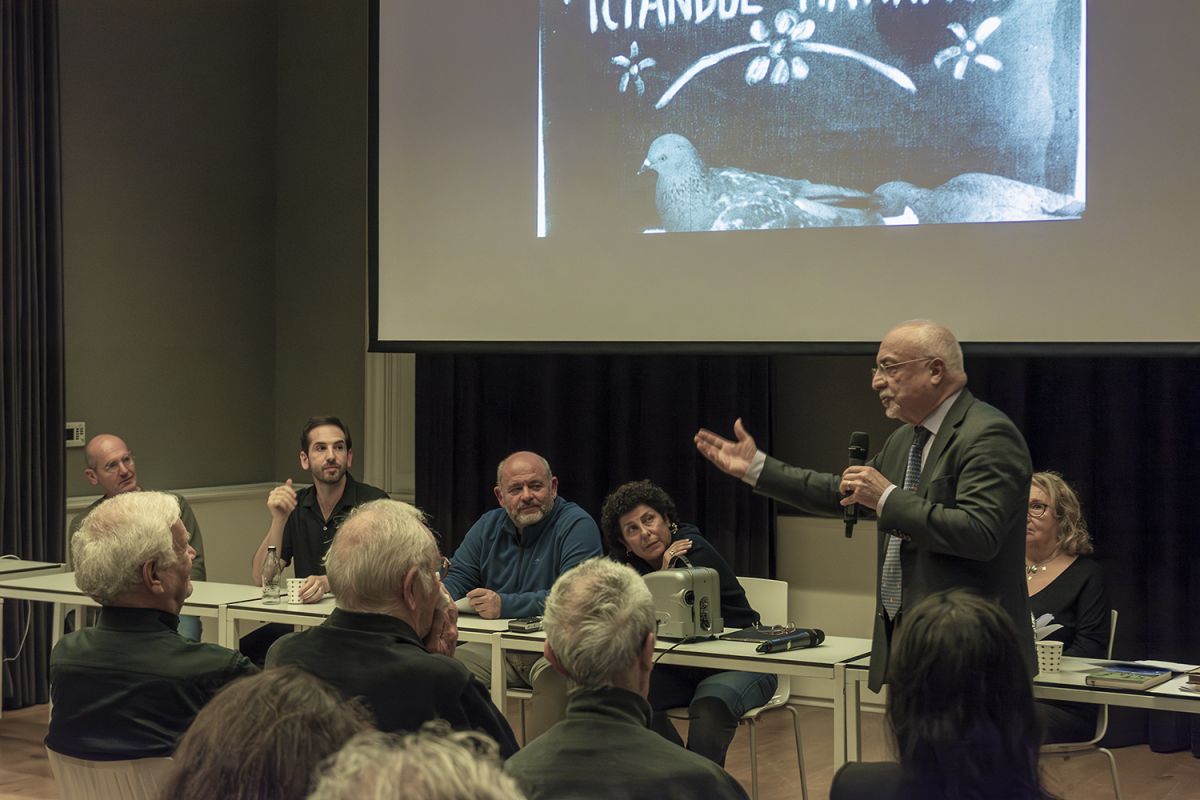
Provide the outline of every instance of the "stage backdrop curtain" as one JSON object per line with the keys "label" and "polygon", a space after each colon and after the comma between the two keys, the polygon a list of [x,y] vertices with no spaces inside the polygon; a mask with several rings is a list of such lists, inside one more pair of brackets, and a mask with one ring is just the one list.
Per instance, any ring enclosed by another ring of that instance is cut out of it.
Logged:
{"label": "stage backdrop curtain", "polygon": [[[1200,664],[1200,578],[1200,558],[1196,558],[1197,492],[1200,487],[1200,415],[1195,404],[1200,396],[1200,358],[1141,357],[984,357],[966,359],[971,388],[976,395],[1003,409],[1025,434],[1036,470],[1058,470],[1079,493],[1113,608],[1121,612],[1113,655],[1119,658],[1148,658]],[[1176,749],[1184,743],[1159,743],[1159,739],[1173,738],[1162,729],[1178,726],[1155,714],[1148,737],[1155,749]]]}
{"label": "stage backdrop curtain", "polygon": [[732,420],[740,414],[763,447],[769,447],[769,378],[767,357],[729,357],[586,355],[433,355],[417,356],[416,443],[416,500],[431,517],[449,555],[481,513],[498,506],[493,491],[498,461],[514,450],[534,450],[548,459],[559,480],[559,495],[580,505],[597,519],[606,493],[625,481],[649,478],[671,493],[683,521],[694,522],[740,575],[769,576],[774,572],[774,518],[770,503],[711,466],[694,450],[693,435],[702,426],[731,435]]}
{"label": "stage backdrop curtain", "polygon": [[[2,131],[2,226],[0,244],[3,259],[0,298],[0,380],[0,553],[30,560],[63,561],[62,533],[65,515],[63,349],[63,283],[61,259],[57,47],[57,5],[55,1],[0,0],[0,85],[0,127]],[[49,605],[24,601],[4,603],[4,708],[15,708],[48,701]]]}

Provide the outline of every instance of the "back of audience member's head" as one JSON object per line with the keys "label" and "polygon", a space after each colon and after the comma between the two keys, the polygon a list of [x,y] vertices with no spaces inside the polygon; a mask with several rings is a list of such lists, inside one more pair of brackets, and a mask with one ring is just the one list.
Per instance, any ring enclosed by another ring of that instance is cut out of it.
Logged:
{"label": "back of audience member's head", "polygon": [[647,638],[656,628],[653,599],[644,581],[631,567],[600,557],[584,561],[566,572],[556,580],[547,598],[544,613],[544,628],[548,643],[563,670],[582,688],[597,688],[624,685],[626,676],[641,654]]}
{"label": "back of audience member's head", "polygon": [[401,735],[373,732],[358,734],[321,766],[311,800],[390,800],[401,797],[416,800],[522,800],[523,796],[513,779],[502,771],[496,742],[486,735],[471,731],[453,731],[443,720],[426,723],[420,732]]}
{"label": "back of audience member's head", "polygon": [[234,681],[225,687],[203,708],[181,740],[174,754],[174,771],[161,797],[182,800],[219,797],[252,800],[288,800],[306,797],[315,782],[315,765],[342,747],[355,734],[374,729],[369,714],[358,702],[345,699],[340,693],[317,678],[294,667],[283,667]]}
{"label": "back of audience member's head", "polygon": [[1031,683],[1011,620],[997,604],[964,590],[950,590],[927,597],[902,618],[889,660],[887,716],[903,772],[912,780],[942,789],[936,796],[950,798],[1037,798],[1049,796],[1039,787],[1038,758],[1041,731],[1035,715]]}
{"label": "back of audience member's head", "polygon": [[425,523],[423,512],[409,504],[388,499],[380,499],[358,506],[341,526],[327,553],[325,565],[331,591],[340,607],[357,612],[387,614],[397,610],[402,602],[404,581],[409,570],[416,567],[416,579],[425,593],[430,593],[440,559],[437,544]]}
{"label": "back of audience member's head", "polygon": [[142,585],[142,565],[151,560],[163,567],[174,566],[180,557],[175,548],[172,526],[180,519],[179,500],[167,493],[138,491],[119,494],[105,501],[88,514],[71,540],[72,561],[75,569],[75,581],[80,590],[103,605],[112,605],[121,594]]}

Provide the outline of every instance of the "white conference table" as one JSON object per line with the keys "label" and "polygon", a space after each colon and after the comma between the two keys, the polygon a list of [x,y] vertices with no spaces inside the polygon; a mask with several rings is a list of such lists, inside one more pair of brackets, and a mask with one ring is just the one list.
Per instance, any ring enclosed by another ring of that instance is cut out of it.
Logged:
{"label": "white conference table", "polygon": [[[11,579],[6,577],[0,578],[0,597],[53,603],[52,644],[61,639],[65,615],[71,608],[78,609],[76,620],[82,620],[84,607],[100,607],[76,586],[73,572],[60,572]],[[255,586],[203,581],[192,581],[193,592],[183,605],[181,613],[216,619],[220,630],[224,630],[226,610],[230,604],[260,596],[262,588]]]}
{"label": "white conference table", "polygon": [[[757,653],[755,643],[715,639],[680,644],[669,640],[657,640],[655,663],[670,664],[716,669],[784,675],[793,677],[826,679],[832,681],[834,751],[837,759],[840,751],[844,760],[847,707],[845,691],[841,682],[845,664],[863,657],[871,649],[871,639],[829,636],[819,647],[772,653]],[[499,634],[498,647],[492,648],[493,675],[502,674],[501,661],[505,650],[541,652],[545,641],[545,633],[518,633],[505,630]],[[495,683],[492,696],[499,708],[504,698],[504,685],[499,686],[499,700]]]}
{"label": "white conference table", "polygon": [[[1179,689],[1187,680],[1186,675],[1177,675],[1169,681],[1147,690],[1117,689],[1087,686],[1086,681],[1087,674],[1100,669],[1098,663],[1112,660],[1063,657],[1060,671],[1039,673],[1034,679],[1033,691],[1035,698],[1044,699],[1187,713],[1200,713],[1200,694]],[[859,720],[861,686],[867,682],[870,660],[868,656],[843,665],[843,684],[846,700],[846,760],[858,761],[861,756],[861,735]],[[843,764],[835,760],[835,770]]]}
{"label": "white conference table", "polygon": [[[65,568],[62,563],[33,561],[19,559],[1,558],[0,563],[0,580],[13,579],[33,575],[60,572]],[[4,636],[3,623],[4,596],[0,596],[0,658],[6,658],[3,647]],[[0,667],[0,697],[3,697],[3,669]],[[2,716],[2,707],[0,707],[0,716]]]}

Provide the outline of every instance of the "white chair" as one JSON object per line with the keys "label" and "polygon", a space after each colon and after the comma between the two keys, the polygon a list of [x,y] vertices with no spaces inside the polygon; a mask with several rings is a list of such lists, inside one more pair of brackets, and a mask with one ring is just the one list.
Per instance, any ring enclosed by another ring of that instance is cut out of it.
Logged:
{"label": "white chair", "polygon": [[[1100,752],[1108,758],[1114,793],[1116,800],[1121,800],[1116,761],[1111,751],[1098,745],[1106,733],[1108,718],[1108,705],[1101,705],[1098,711],[1095,735],[1089,741],[1070,743],[1056,743],[1043,745],[1040,749],[1040,755],[1044,757],[1060,757],[1064,760],[1074,756]],[[1106,657],[1111,659],[1118,617],[1118,613],[1115,609],[1111,610],[1109,643]]]}
{"label": "white chair", "polygon": [[[750,742],[750,756],[752,787],[751,796],[756,800],[759,796],[756,725],[759,716],[766,711],[783,708],[790,712],[792,717],[801,791],[803,800],[808,799],[799,716],[798,711],[788,703],[791,691],[789,675],[778,675],[778,684],[774,696],[764,705],[748,710],[742,716],[739,722],[747,725]],[[783,581],[739,576],[738,580],[745,591],[749,604],[760,614],[762,625],[788,625],[788,584]],[[669,718],[688,720],[688,708],[679,708],[668,711]]]}
{"label": "white chair", "polygon": [[158,800],[172,770],[173,759],[161,757],[116,761],[94,761],[72,758],[46,748],[51,768],[64,800]]}

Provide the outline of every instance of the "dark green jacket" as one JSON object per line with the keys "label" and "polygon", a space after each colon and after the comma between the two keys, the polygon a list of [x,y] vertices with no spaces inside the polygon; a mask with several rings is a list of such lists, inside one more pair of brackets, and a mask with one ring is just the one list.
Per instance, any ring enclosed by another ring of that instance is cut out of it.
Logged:
{"label": "dark green jacket", "polygon": [[[1031,474],[1031,457],[1022,435],[1005,414],[963,390],[949,410],[931,444],[916,491],[893,490],[887,499],[879,523],[877,571],[881,572],[890,531],[902,534],[903,597],[901,614],[927,596],[945,589],[964,587],[998,601],[1012,620],[1031,676],[1037,671],[1024,568],[1025,524]],[[841,516],[839,476],[797,468],[768,457],[755,491],[815,514]],[[915,429],[909,424],[896,429],[869,463],[899,488],[902,484]],[[884,681],[890,645],[878,592],[869,685],[876,692]]]}
{"label": "dark green jacket", "polygon": [[45,745],[56,752],[86,760],[114,760],[169,756],[195,716],[222,686],[239,677],[256,673],[258,669],[240,653],[215,645],[189,641],[177,634],[178,616],[153,609],[104,607],[97,625],[64,636],[51,652],[50,667],[52,711]]}
{"label": "dark green jacket", "polygon": [[652,708],[642,696],[617,688],[578,690],[569,696],[566,717],[505,762],[505,770],[516,779],[530,800],[584,798],[611,800],[745,800],[746,794],[740,784],[716,764],[665,739],[648,728]]}

